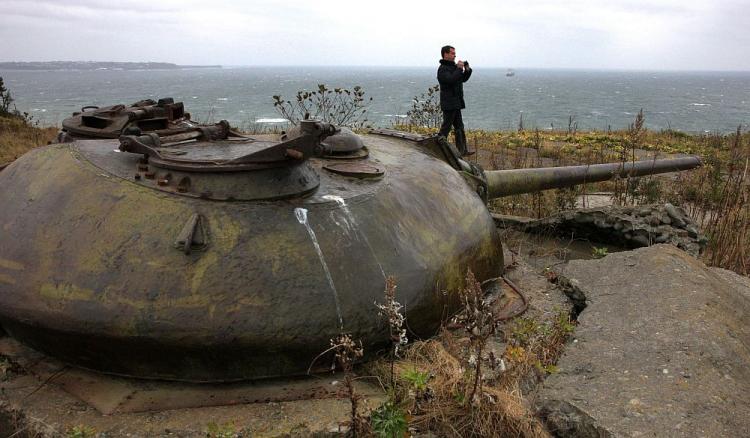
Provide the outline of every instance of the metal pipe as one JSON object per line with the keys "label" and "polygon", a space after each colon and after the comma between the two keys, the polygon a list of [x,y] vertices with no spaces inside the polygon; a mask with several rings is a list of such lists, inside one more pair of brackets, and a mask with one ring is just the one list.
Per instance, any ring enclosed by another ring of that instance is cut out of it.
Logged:
{"label": "metal pipe", "polygon": [[593,182],[606,181],[618,174],[621,178],[634,177],[692,169],[701,166],[701,158],[694,156],[680,158],[629,162],[560,167],[516,169],[505,170],[485,171],[488,187],[488,198],[492,199],[511,195],[564,187]]}

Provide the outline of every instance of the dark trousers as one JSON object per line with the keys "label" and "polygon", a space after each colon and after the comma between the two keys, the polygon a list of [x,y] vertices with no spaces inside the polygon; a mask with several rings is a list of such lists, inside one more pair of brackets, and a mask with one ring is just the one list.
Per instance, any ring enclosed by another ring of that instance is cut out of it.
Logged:
{"label": "dark trousers", "polygon": [[447,138],[452,127],[454,128],[455,144],[460,154],[465,156],[467,153],[467,145],[462,117],[461,110],[451,110],[447,111],[443,111],[443,122],[438,134]]}

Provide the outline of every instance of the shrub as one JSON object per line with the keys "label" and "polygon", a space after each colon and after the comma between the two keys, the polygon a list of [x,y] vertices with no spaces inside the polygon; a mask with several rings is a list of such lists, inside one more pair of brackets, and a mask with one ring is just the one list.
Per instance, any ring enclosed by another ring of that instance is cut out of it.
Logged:
{"label": "shrub", "polygon": [[373,431],[376,436],[385,438],[400,437],[404,436],[407,431],[407,421],[405,411],[392,401],[388,401],[382,405],[371,414],[371,423]]}
{"label": "shrub", "polygon": [[411,109],[407,111],[408,125],[430,128],[436,128],[440,126],[442,121],[442,112],[439,101],[439,84],[429,88],[427,92],[413,98]]}
{"label": "shrub", "polygon": [[298,125],[301,119],[311,118],[334,124],[338,126],[346,126],[354,128],[365,128],[368,123],[366,116],[372,97],[365,97],[365,92],[360,86],[356,86],[352,89],[340,88],[329,89],[325,84],[319,84],[317,90],[311,91],[299,90],[293,100],[285,100],[279,94],[272,97],[275,110],[293,125]]}
{"label": "shrub", "polygon": [[11,95],[9,90],[5,86],[2,77],[0,77],[0,117],[10,117],[14,115],[11,111],[10,107],[14,100]]}

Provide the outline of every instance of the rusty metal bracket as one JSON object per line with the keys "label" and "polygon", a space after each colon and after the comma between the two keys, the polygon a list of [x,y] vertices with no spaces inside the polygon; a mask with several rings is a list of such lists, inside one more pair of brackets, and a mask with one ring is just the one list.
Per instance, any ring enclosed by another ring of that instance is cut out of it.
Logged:
{"label": "rusty metal bracket", "polygon": [[202,250],[206,248],[208,244],[208,237],[203,223],[204,221],[201,215],[194,213],[185,224],[174,243],[174,246],[182,251],[185,255],[189,255],[194,250]]}
{"label": "rusty metal bracket", "polygon": [[159,136],[154,133],[150,133],[138,136],[132,135],[124,135],[119,137],[120,144],[119,151],[142,154],[147,157],[154,157],[161,158],[161,156],[157,149],[157,148],[161,147],[161,141]]}

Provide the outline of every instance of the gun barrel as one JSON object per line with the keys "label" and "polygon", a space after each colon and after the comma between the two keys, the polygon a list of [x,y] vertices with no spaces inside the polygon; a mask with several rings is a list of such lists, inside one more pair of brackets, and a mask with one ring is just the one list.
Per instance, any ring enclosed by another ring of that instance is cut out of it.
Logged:
{"label": "gun barrel", "polygon": [[693,169],[701,165],[700,157],[690,156],[681,158],[600,164],[560,167],[518,169],[486,171],[485,175],[487,179],[489,199],[556,188],[566,187],[581,184],[608,180],[619,174],[620,178],[635,177]]}

